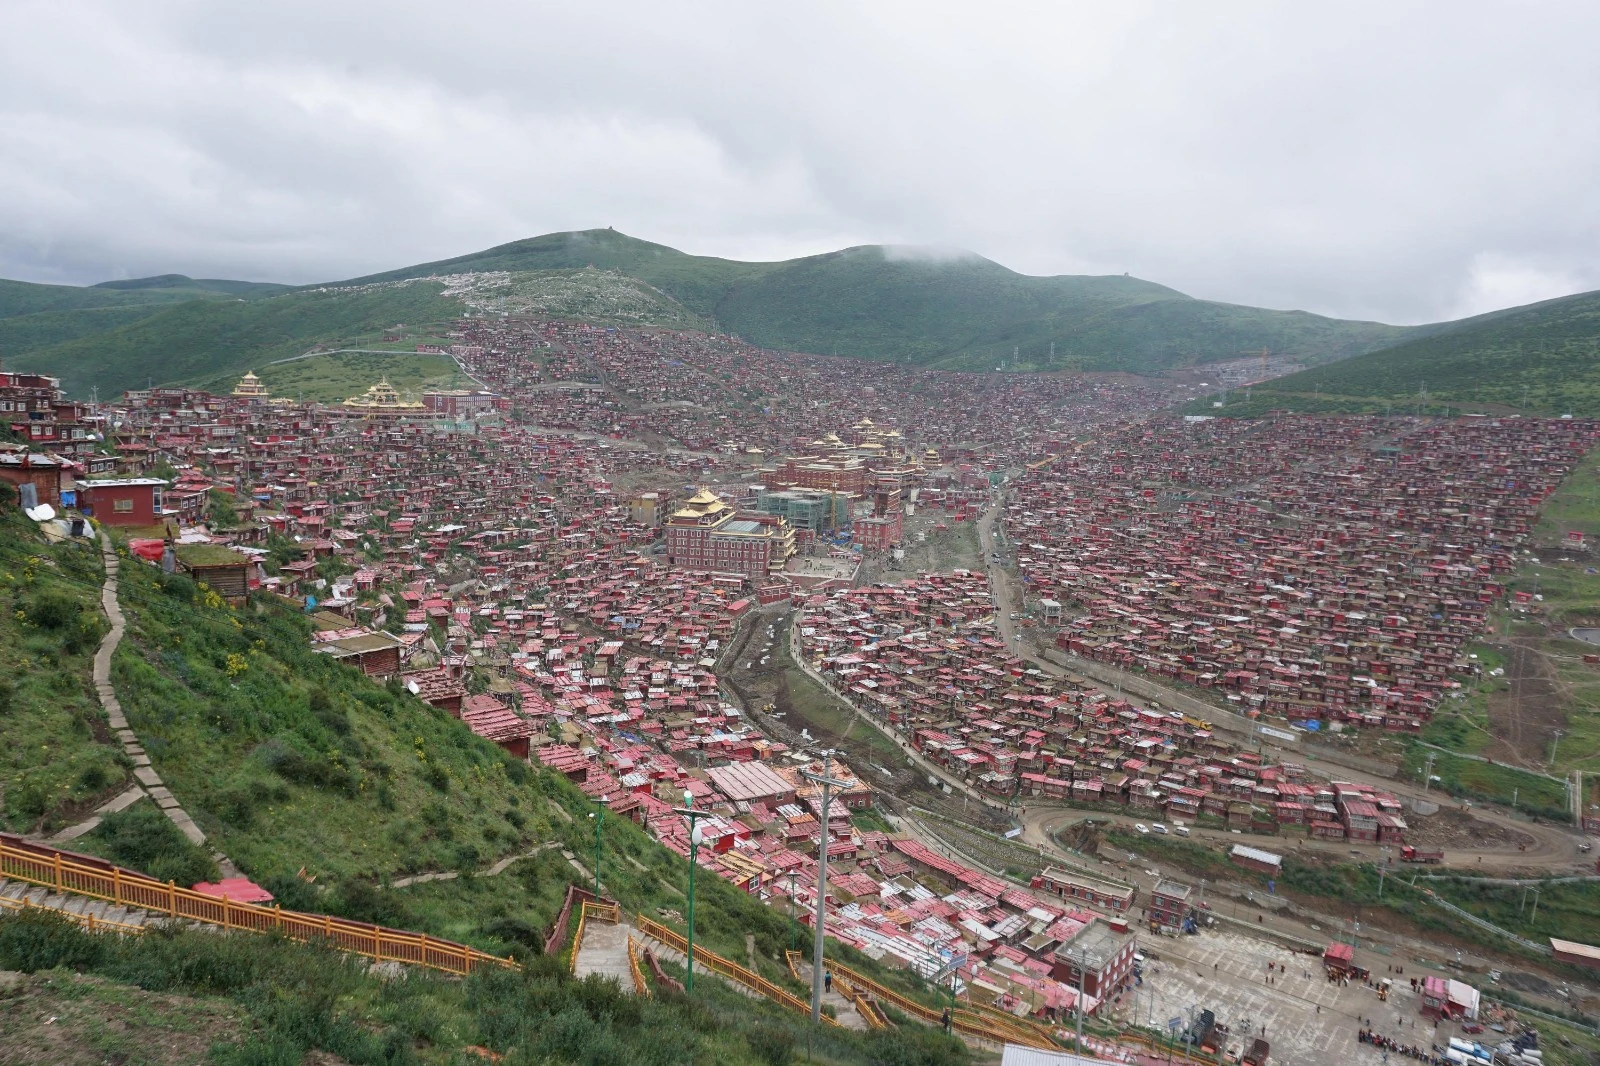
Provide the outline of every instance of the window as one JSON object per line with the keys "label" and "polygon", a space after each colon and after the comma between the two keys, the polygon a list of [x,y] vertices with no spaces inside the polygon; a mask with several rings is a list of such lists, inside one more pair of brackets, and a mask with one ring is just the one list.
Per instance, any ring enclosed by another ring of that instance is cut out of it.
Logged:
{"label": "window", "polygon": [[130,499],[118,499],[114,501],[113,508],[114,512],[119,513],[131,513],[133,510],[133,501]]}

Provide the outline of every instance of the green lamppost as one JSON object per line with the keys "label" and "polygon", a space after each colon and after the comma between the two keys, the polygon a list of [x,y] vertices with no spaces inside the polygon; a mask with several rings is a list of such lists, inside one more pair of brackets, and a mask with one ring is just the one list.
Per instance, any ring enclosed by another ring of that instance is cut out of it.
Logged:
{"label": "green lamppost", "polygon": [[597,902],[601,899],[601,863],[602,831],[604,816],[608,801],[607,797],[599,797],[598,802],[598,811],[590,813],[589,817],[595,821],[595,855],[594,878],[594,895]]}
{"label": "green lamppost", "polygon": [[703,838],[697,819],[707,816],[708,812],[701,812],[693,808],[693,793],[687,789],[683,792],[685,807],[673,810],[678,814],[687,818],[690,824],[690,838],[688,898],[686,969],[686,994],[692,994],[693,982],[694,913],[695,875],[698,848]]}

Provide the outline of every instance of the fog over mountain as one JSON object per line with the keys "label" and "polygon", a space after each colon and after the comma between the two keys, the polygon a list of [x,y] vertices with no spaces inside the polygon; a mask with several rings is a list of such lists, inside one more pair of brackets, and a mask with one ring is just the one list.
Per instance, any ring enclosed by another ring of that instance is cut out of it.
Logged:
{"label": "fog over mountain", "polygon": [[552,231],[608,226],[698,254],[774,260],[868,242],[904,246],[907,256],[969,249],[1028,274],[1132,274],[1209,299],[1400,323],[1432,321],[1599,287],[1600,68],[1592,61],[1600,8],[1583,3],[1305,6],[1120,4],[1111,6],[902,4],[740,5],[278,2],[267,8],[158,0],[137,4],[22,0],[0,9],[0,276],[77,284],[164,273],[298,283],[359,275]]}

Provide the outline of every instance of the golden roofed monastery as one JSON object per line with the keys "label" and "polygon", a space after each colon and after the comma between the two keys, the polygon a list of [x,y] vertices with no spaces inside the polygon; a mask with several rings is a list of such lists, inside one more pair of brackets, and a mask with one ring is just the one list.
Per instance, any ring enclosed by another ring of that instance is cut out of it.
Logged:
{"label": "golden roofed monastery", "polygon": [[235,398],[265,400],[270,398],[269,391],[252,371],[248,371],[232,391],[231,396]]}
{"label": "golden roofed monastery", "polygon": [[425,405],[419,401],[403,399],[385,378],[369,387],[363,395],[346,399],[342,405],[345,410],[352,413],[375,416],[419,416],[425,413]]}

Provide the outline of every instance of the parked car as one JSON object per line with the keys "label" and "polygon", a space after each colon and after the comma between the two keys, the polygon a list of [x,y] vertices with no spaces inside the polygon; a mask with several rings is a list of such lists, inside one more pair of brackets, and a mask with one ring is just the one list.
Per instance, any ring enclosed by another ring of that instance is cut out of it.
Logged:
{"label": "parked car", "polygon": [[1148,834],[1150,830],[1147,826],[1141,823],[1135,823],[1134,827],[1136,831],[1142,834]]}
{"label": "parked car", "polygon": [[1177,835],[1186,837],[1190,835],[1190,828],[1184,824],[1175,824],[1174,829]]}
{"label": "parked car", "polygon": [[1151,830],[1155,833],[1163,835],[1168,834],[1168,829],[1166,825],[1160,822],[1151,824]]}

